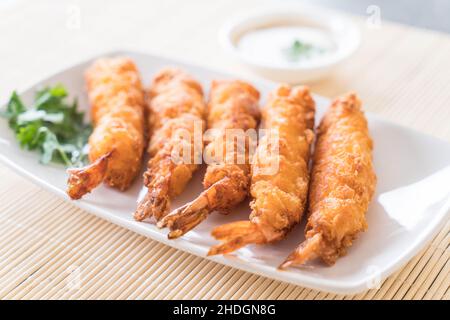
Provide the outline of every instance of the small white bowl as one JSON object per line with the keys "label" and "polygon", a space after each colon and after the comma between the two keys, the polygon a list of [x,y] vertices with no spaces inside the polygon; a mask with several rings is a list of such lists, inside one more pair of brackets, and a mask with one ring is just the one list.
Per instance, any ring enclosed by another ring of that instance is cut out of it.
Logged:
{"label": "small white bowl", "polygon": [[[295,83],[313,82],[330,74],[337,65],[341,63],[353,54],[360,45],[360,34],[358,28],[347,18],[328,10],[302,6],[268,8],[247,14],[241,14],[231,19],[220,29],[219,38],[221,45],[241,63],[262,76],[278,82]],[[334,43],[336,49],[328,53],[322,58],[299,64],[292,63],[285,65],[263,62],[242,52],[238,47],[239,40],[245,34],[260,29],[267,28],[272,26],[296,26],[320,29],[328,34]]]}

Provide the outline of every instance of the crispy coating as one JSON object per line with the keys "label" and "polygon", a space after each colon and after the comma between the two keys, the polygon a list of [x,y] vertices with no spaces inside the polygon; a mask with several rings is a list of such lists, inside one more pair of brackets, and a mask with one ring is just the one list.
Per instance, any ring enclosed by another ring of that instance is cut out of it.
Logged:
{"label": "crispy coating", "polygon": [[281,240],[300,220],[305,209],[308,191],[309,175],[308,165],[310,156],[310,147],[313,137],[315,105],[307,87],[293,87],[282,85],[271,94],[263,111],[263,121],[265,129],[270,130],[260,141],[252,165],[251,194],[253,198],[251,204],[252,212],[248,221],[238,221],[217,227],[212,231],[212,235],[223,243],[211,248],[208,255],[223,254],[231,252],[245,245],[252,243],[262,244]]}
{"label": "crispy coating", "polygon": [[89,157],[91,164],[84,168],[69,170],[68,190],[67,192],[72,199],[78,199],[103,182],[122,191],[128,188],[139,172],[142,160],[145,141],[144,132],[144,95],[139,74],[135,64],[130,59],[122,57],[98,59],[87,71],[85,77],[91,108],[91,115],[94,126],[94,130],[89,139]]}
{"label": "crispy coating", "polygon": [[167,68],[160,71],[154,79],[149,91],[149,127],[153,130],[148,150],[151,157],[147,165],[147,170],[144,175],[144,183],[148,190],[147,194],[139,204],[134,216],[136,220],[141,221],[151,216],[158,220],[167,214],[170,204],[170,199],[180,194],[183,190],[200,163],[203,144],[202,138],[204,123],[205,105],[201,85],[184,71],[174,68]]}
{"label": "crispy coating", "polygon": [[[204,178],[203,185],[206,190],[194,200],[183,207],[171,213],[161,220],[158,226],[162,227],[166,226],[170,228],[169,238],[177,238],[193,228],[204,220],[210,212],[217,211],[224,213],[245,199],[248,193],[250,178],[250,170],[248,158],[250,140],[243,132],[257,127],[260,114],[258,106],[259,92],[251,85],[242,81],[216,81],[212,83],[208,107],[208,128],[212,129],[208,138],[209,143],[205,149],[205,157],[209,158],[208,168]],[[240,139],[234,139],[239,136],[244,139],[244,143],[239,143]]]}
{"label": "crispy coating", "polygon": [[361,102],[355,94],[351,93],[335,100],[322,120],[318,130],[318,137],[315,148],[309,196],[309,216],[305,232],[306,239],[286,260],[280,267],[284,268],[293,265],[299,265],[316,258],[320,258],[329,265],[333,265],[340,256],[345,255],[347,249],[359,233],[367,229],[365,214],[375,190],[376,178],[373,167],[372,158],[373,143],[369,135],[367,121],[361,109]]}

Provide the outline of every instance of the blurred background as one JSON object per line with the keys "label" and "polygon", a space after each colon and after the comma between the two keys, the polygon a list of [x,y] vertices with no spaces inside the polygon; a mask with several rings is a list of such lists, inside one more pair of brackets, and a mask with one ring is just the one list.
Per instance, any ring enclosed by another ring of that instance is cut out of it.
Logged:
{"label": "blurred background", "polygon": [[[362,35],[361,46],[351,64],[345,64],[329,77],[313,88],[315,92],[327,96],[334,96],[350,88],[361,92],[368,99],[373,97],[383,110],[397,110],[391,105],[398,102],[394,98],[398,91],[397,78],[405,73],[416,91],[429,84],[429,79],[415,77],[417,70],[425,64],[430,64],[434,69],[429,72],[434,79],[448,57],[445,50],[446,42],[442,40],[442,36],[448,37],[450,30],[450,0],[183,0],[0,0],[0,36],[2,43],[0,50],[0,69],[5,76],[0,78],[0,101],[6,99],[12,90],[22,90],[43,78],[78,62],[112,50],[127,49],[167,56],[211,68],[243,76],[253,75],[239,65],[219,46],[218,31],[231,17],[242,12],[251,12],[265,6],[281,5],[294,3],[328,7],[348,15],[360,28]],[[375,28],[371,23],[371,17],[378,12],[380,24]],[[378,81],[381,73],[390,75],[393,81]],[[365,92],[364,83],[374,83],[370,92]],[[442,83],[448,83],[448,73],[442,72]],[[396,70],[390,73],[379,70]],[[423,59],[432,54],[432,59]],[[372,72],[360,72],[368,69]],[[355,76],[359,81],[352,81]]]}
{"label": "blurred background", "polygon": [[[359,15],[367,15],[367,8],[370,6],[376,6],[380,7],[381,13],[384,19],[414,26],[424,28],[450,33],[450,0],[275,0],[272,2],[282,3],[293,2],[306,3],[316,5],[321,5]],[[19,2],[32,0],[0,0],[0,10],[5,7],[13,5]],[[236,6],[242,5],[242,1],[236,1]],[[80,2],[75,0],[70,2],[74,4]],[[133,0],[128,4],[133,7]],[[31,2],[39,2],[39,0],[34,0]]]}
{"label": "blurred background", "polygon": [[419,27],[450,33],[450,0],[297,0],[300,2],[317,5],[321,5],[359,15],[366,15],[369,7],[373,5],[379,6],[383,19]]}

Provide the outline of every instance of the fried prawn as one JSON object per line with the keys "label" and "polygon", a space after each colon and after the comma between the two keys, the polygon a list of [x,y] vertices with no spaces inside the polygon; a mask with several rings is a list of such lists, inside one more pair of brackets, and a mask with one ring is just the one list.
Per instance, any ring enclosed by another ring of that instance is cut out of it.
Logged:
{"label": "fried prawn", "polygon": [[335,100],[323,118],[317,132],[318,136],[314,151],[309,198],[309,216],[305,232],[306,240],[280,265],[281,269],[293,265],[301,265],[310,260],[320,258],[329,265],[334,264],[339,257],[345,254],[359,233],[367,230],[367,225],[365,215],[375,190],[376,180],[372,160],[372,141],[369,135],[367,121],[361,108],[361,102],[355,94],[349,94]]}
{"label": "fried prawn", "polygon": [[149,91],[149,127],[153,130],[148,150],[150,157],[144,177],[144,184],[148,188],[148,192],[139,204],[134,216],[136,220],[141,221],[151,216],[158,220],[167,214],[170,207],[170,199],[180,194],[201,162],[201,155],[203,144],[204,115],[206,109],[203,97],[203,92],[200,84],[184,71],[174,68],[167,68],[160,71],[155,77]]}
{"label": "fried prawn", "polygon": [[97,60],[87,71],[85,75],[89,100],[91,105],[91,113],[94,129],[89,139],[89,159],[91,164],[83,168],[73,168],[68,170],[69,176],[67,193],[73,199],[79,199],[103,182],[122,191],[128,188],[139,173],[143,155],[145,141],[144,132],[144,95],[139,74],[135,64],[128,58],[117,57]]}
{"label": "fried prawn", "polygon": [[[250,179],[249,152],[250,143],[244,133],[249,129],[256,129],[260,115],[258,106],[259,92],[252,86],[246,82],[234,80],[227,81],[216,81],[212,83],[208,108],[208,128],[212,129],[208,144],[205,149],[205,154],[211,156],[212,161],[208,165],[203,182],[205,190],[196,199],[184,206],[174,211],[161,220],[158,227],[170,227],[169,238],[177,238],[193,228],[200,223],[213,211],[218,211],[225,214],[236,205],[244,200],[248,193]],[[239,143],[234,133],[244,138],[244,143]]]}

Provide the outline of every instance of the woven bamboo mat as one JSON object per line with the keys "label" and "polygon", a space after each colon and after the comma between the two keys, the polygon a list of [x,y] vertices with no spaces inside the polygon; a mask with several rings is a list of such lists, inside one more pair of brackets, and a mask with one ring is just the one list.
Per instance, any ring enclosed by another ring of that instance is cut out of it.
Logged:
{"label": "woven bamboo mat", "polygon": [[[223,266],[169,247],[97,218],[50,194],[0,164],[0,298],[7,299],[155,299],[446,299],[450,298],[449,223],[441,230],[432,243],[400,270],[384,281],[380,289],[349,296],[329,294],[287,284]],[[71,8],[66,1],[19,4],[0,13],[0,31],[18,25],[14,32],[2,33],[0,69],[7,76],[0,79],[1,95],[4,100],[12,89],[25,87],[54,71],[83,58],[114,47],[119,43],[124,46],[176,56],[209,66],[242,74],[246,72],[229,61],[215,42],[217,29],[230,14],[266,1],[248,0],[238,8],[230,1],[195,1],[185,2],[141,2],[149,10],[136,10],[136,6],[122,4],[106,5],[84,1],[71,1],[81,8],[82,25],[80,29],[64,28],[65,19],[45,19],[51,8],[62,16]],[[365,108],[386,118],[450,141],[450,36],[382,22],[380,29],[368,28],[362,19],[355,19],[363,30],[363,44],[357,55],[330,78],[312,87],[314,92],[331,97],[349,90],[356,90],[365,102]],[[36,33],[43,33],[53,30],[45,39],[34,37]],[[30,52],[44,52],[35,59],[30,59]],[[59,42],[62,37],[69,40]]]}

